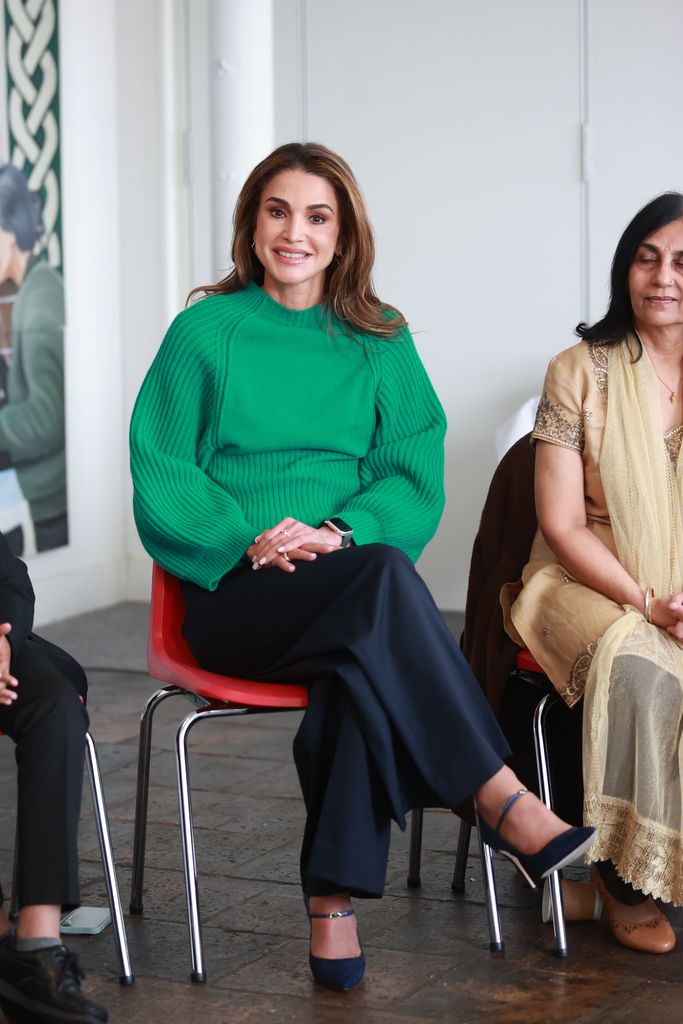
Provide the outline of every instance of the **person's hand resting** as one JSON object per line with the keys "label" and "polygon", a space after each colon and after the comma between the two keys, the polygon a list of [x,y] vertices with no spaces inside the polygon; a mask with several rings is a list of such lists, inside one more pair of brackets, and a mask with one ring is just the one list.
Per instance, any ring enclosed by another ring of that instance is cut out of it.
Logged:
{"label": "person's hand resting", "polygon": [[314,561],[319,554],[328,554],[340,548],[342,538],[327,526],[312,527],[291,517],[287,517],[269,529],[263,531],[247,549],[246,557],[250,559],[254,570],[275,567],[287,572],[295,571],[295,561]]}
{"label": "person's hand resting", "polygon": [[10,667],[12,650],[7,637],[11,630],[11,623],[0,623],[0,705],[9,706],[16,700],[17,696],[16,688],[19,682],[10,673]]}
{"label": "person's hand resting", "polygon": [[676,593],[666,597],[653,599],[651,607],[651,618],[653,623],[665,629],[679,641],[683,643],[683,593]]}

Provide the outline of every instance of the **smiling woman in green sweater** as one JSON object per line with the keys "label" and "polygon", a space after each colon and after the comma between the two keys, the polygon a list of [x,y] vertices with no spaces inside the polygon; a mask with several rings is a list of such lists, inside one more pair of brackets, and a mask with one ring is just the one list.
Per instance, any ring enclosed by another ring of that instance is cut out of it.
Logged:
{"label": "smiling woman in green sweater", "polygon": [[489,841],[516,854],[539,876],[580,854],[591,842],[591,830],[570,829],[531,795],[518,802],[520,783],[502,761],[509,751],[474,679],[413,565],[436,528],[443,509],[443,442],[445,418],[400,312],[380,302],[372,290],[373,237],[361,193],[346,162],[323,146],[309,143],[282,146],[255,168],[242,190],[235,213],[234,270],[175,319],[142,386],[130,428],[136,523],[151,557],[182,579],[186,606],[184,633],[198,662],[207,669],[272,682],[306,682],[310,687],[309,705],[293,745],[307,811],[300,872],[311,923],[311,969],[317,982],[343,990],[358,984],[366,967],[349,897],[378,897],[383,892],[392,818],[403,826],[407,809],[425,806],[453,806],[474,792],[481,817]]}

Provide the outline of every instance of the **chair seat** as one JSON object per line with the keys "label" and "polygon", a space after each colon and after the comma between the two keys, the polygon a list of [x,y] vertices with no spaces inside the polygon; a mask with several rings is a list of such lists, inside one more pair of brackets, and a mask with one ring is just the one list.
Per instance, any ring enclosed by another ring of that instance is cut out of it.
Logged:
{"label": "chair seat", "polygon": [[308,703],[308,688],[302,685],[275,684],[252,681],[210,672],[199,667],[181,633],[184,611],[180,581],[175,577],[155,564],[153,574],[151,614],[147,653],[148,671],[153,678],[182,688],[209,700],[249,707],[304,709]]}
{"label": "chair seat", "polygon": [[542,674],[544,674],[544,671],[528,649],[521,649],[518,653],[516,659],[516,668],[527,671]]}
{"label": "chair seat", "polygon": [[308,690],[305,686],[261,683],[209,672],[200,668],[188,652],[186,658],[168,658],[157,652],[148,652],[148,669],[153,678],[175,685],[210,700],[250,707],[272,707],[296,709],[305,709],[308,702]]}

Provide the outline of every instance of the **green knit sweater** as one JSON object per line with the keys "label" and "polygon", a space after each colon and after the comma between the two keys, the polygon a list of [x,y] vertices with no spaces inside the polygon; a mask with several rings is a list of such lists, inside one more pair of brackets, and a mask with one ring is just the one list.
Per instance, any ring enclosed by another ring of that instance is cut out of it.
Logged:
{"label": "green knit sweater", "polygon": [[171,325],[138,396],[131,423],[131,465],[136,523],[145,549],[165,568],[210,590],[238,563],[258,533],[288,515],[315,526],[330,516],[339,516],[353,527],[356,544],[383,542],[403,549],[414,561],[435,531],[443,509],[443,440],[446,420],[407,329],[390,341],[363,334],[350,339],[322,304],[299,312],[283,307],[252,282],[243,292],[205,298],[180,313]]}

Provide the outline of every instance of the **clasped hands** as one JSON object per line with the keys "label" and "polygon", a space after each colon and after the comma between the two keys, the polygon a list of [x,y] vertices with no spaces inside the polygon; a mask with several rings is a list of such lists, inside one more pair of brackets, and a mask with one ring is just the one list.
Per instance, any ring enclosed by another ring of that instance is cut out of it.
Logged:
{"label": "clasped hands", "polygon": [[17,696],[16,688],[19,681],[10,674],[10,667],[12,650],[7,637],[11,630],[11,623],[0,623],[0,705],[9,706],[16,700]]}
{"label": "clasped hands", "polygon": [[286,517],[270,529],[264,530],[247,549],[245,555],[251,561],[253,570],[274,567],[286,572],[294,572],[296,561],[314,561],[318,555],[325,555],[339,549],[341,544],[341,537],[327,526],[312,527],[291,517]]}

